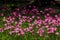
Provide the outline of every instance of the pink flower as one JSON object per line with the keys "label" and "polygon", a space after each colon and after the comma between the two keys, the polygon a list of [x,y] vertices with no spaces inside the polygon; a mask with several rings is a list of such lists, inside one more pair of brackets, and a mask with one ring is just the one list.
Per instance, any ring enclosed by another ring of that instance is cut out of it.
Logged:
{"label": "pink flower", "polygon": [[17,8],[15,9],[19,11],[19,8]]}
{"label": "pink flower", "polygon": [[9,22],[6,24],[10,25],[12,23]]}
{"label": "pink flower", "polygon": [[37,15],[37,19],[40,19],[39,15],[38,17]]}
{"label": "pink flower", "polygon": [[29,8],[31,8],[31,5],[29,5]]}
{"label": "pink flower", "polygon": [[19,32],[19,28],[15,28],[14,30],[17,34]]}
{"label": "pink flower", "polygon": [[16,31],[10,31],[9,34],[11,35]]}
{"label": "pink flower", "polygon": [[20,31],[22,36],[24,35],[24,31]]}
{"label": "pink flower", "polygon": [[26,28],[26,31],[30,31],[30,29],[28,28]]}
{"label": "pink flower", "polygon": [[60,22],[60,17],[56,18],[57,20],[58,21]]}
{"label": "pink flower", "polygon": [[50,26],[46,25],[46,29],[47,28]]}
{"label": "pink flower", "polygon": [[4,30],[8,30],[13,27],[10,26],[6,26],[4,29]]}
{"label": "pink flower", "polygon": [[47,12],[47,16],[50,16],[49,12],[48,14]]}
{"label": "pink flower", "polygon": [[0,27],[0,32],[4,32],[5,31],[1,28]]}
{"label": "pink flower", "polygon": [[59,32],[54,33],[57,35],[59,35]]}
{"label": "pink flower", "polygon": [[38,30],[37,34],[38,32],[40,36],[42,36],[44,31],[45,30],[42,29]]}
{"label": "pink flower", "polygon": [[39,12],[44,12],[42,10]]}
{"label": "pink flower", "polygon": [[15,17],[17,13],[15,12],[13,12],[13,14]]}
{"label": "pink flower", "polygon": [[8,24],[4,24],[5,28],[7,25]]}
{"label": "pink flower", "polygon": [[45,7],[45,11],[48,11],[50,9],[46,8]]}
{"label": "pink flower", "polygon": [[22,23],[24,21],[21,19],[18,21]]}
{"label": "pink flower", "polygon": [[33,6],[34,9],[36,9],[36,6]]}
{"label": "pink flower", "polygon": [[56,9],[51,9],[50,13],[55,13]]}
{"label": "pink flower", "polygon": [[19,25],[23,24],[21,23],[23,22],[19,22]]}
{"label": "pink flower", "polygon": [[10,23],[10,21],[8,20],[5,21],[8,23]]}
{"label": "pink flower", "polygon": [[56,20],[52,19],[52,23],[56,23]]}
{"label": "pink flower", "polygon": [[4,16],[3,12],[1,15],[2,16]]}
{"label": "pink flower", "polygon": [[49,8],[50,11],[52,8]]}
{"label": "pink flower", "polygon": [[31,20],[29,19],[26,21],[30,23]]}
{"label": "pink flower", "polygon": [[24,19],[28,17],[25,16],[22,16]]}
{"label": "pink flower", "polygon": [[55,32],[57,28],[51,27],[46,29],[48,30],[47,31],[49,32],[46,33],[54,33]]}
{"label": "pink flower", "polygon": [[22,13],[25,14],[27,13],[27,10],[23,10]]}
{"label": "pink flower", "polygon": [[55,15],[56,19],[58,16],[59,15]]}

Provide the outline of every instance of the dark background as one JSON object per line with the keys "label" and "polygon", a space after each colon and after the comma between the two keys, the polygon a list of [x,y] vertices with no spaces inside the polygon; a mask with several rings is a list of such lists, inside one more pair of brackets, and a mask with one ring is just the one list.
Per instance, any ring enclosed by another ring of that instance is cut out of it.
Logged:
{"label": "dark background", "polygon": [[[36,7],[46,7],[46,6],[51,6],[52,4],[53,6],[58,6],[59,7],[60,4],[57,3],[55,0],[0,0],[0,9],[6,5],[10,5],[11,8],[20,7],[23,8],[23,7],[27,7],[28,8],[29,5],[31,5],[31,6],[36,6]],[[32,3],[31,1],[33,1]],[[56,3],[54,4],[54,3]],[[31,2],[31,3],[30,2]],[[52,2],[52,3],[51,3]]]}

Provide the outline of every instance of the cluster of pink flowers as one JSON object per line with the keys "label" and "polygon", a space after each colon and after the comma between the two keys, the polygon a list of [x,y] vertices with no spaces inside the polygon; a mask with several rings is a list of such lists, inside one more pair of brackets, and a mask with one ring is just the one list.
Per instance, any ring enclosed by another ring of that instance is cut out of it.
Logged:
{"label": "cluster of pink flowers", "polygon": [[[5,17],[3,12],[1,15],[2,17],[3,15],[3,21],[4,23],[5,21],[4,28],[0,28],[0,32],[4,32],[6,30],[10,30],[9,34],[11,35],[15,33],[18,35],[24,35],[26,31],[27,32],[32,32],[30,33],[34,34],[34,29],[36,26],[37,32],[35,32],[41,36],[43,36],[43,33],[46,32],[46,34],[49,34],[53,33],[57,35],[59,35],[59,32],[57,32],[58,28],[59,25],[60,27],[60,14],[59,13],[57,14],[55,13],[56,9],[57,8],[46,8],[43,10],[38,11],[35,6],[32,10],[25,10],[27,9],[22,10],[22,13],[17,12],[21,9],[17,8],[16,9],[17,11],[9,13],[11,14],[9,15],[11,16]],[[24,22],[27,23],[28,27],[24,28],[23,27],[22,25]],[[40,17],[42,13],[44,15],[44,19],[40,19],[42,18]],[[30,14],[28,15],[32,14],[31,17],[27,15],[26,17],[26,14]],[[50,15],[53,14],[54,14],[54,17]],[[22,15],[23,14],[25,15]],[[56,14],[56,15],[55,16],[55,14]]]}

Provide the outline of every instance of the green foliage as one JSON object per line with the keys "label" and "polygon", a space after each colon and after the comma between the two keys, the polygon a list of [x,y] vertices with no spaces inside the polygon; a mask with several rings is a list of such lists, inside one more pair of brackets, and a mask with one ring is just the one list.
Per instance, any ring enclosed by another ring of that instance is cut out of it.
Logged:
{"label": "green foliage", "polygon": [[30,27],[28,25],[28,23],[24,22],[23,22],[22,24],[22,28]]}

